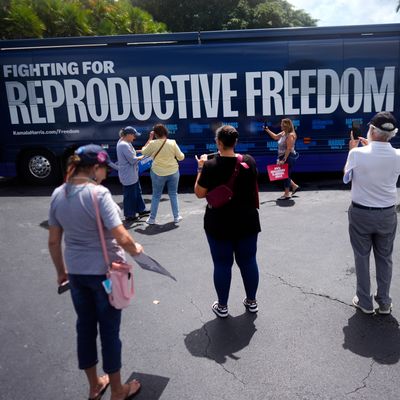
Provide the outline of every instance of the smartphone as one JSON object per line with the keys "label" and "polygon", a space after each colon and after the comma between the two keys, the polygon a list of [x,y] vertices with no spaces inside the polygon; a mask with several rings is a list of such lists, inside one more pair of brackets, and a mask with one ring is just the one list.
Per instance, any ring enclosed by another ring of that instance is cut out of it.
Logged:
{"label": "smartphone", "polygon": [[107,294],[111,294],[112,292],[112,283],[111,279],[107,278],[109,279],[107,279],[103,281],[102,280],[102,284]]}
{"label": "smartphone", "polygon": [[268,121],[264,121],[263,126],[263,130],[265,130],[268,126]]}
{"label": "smartphone", "polygon": [[361,127],[360,123],[356,121],[352,121],[352,127],[353,137],[356,141],[361,135],[362,137]]}
{"label": "smartphone", "polygon": [[207,160],[213,159],[213,158],[220,153],[216,152],[215,153],[211,153],[207,155]]}
{"label": "smartphone", "polygon": [[58,294],[61,294],[69,290],[70,288],[69,280],[62,283],[62,284],[58,286]]}

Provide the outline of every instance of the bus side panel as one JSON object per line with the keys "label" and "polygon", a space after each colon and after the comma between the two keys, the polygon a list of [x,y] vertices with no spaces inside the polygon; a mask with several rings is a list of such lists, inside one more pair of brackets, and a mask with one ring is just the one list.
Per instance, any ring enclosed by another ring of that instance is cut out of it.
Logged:
{"label": "bus side panel", "polygon": [[[278,133],[282,117],[291,117],[298,135],[296,146],[301,156],[296,167],[298,171],[337,171],[342,169],[347,154],[349,133],[353,121],[358,121],[366,135],[368,121],[376,111],[392,111],[400,121],[398,98],[394,95],[399,92],[399,36],[394,37],[326,38],[306,40],[271,40],[223,42],[209,42],[202,44],[176,44],[159,46],[93,47],[86,48],[24,49],[1,52],[0,87],[4,95],[0,97],[0,162],[9,165],[15,162],[20,151],[43,148],[58,156],[62,155],[66,148],[92,142],[107,146],[113,159],[119,130],[126,125],[132,125],[145,134],[135,144],[138,148],[146,142],[148,133],[154,124],[160,122],[167,125],[171,138],[175,139],[187,156],[181,167],[182,174],[195,174],[196,165],[193,156],[215,151],[214,132],[220,124],[231,124],[239,130],[240,138],[237,151],[254,155],[262,172],[267,163],[275,162],[277,146],[262,130],[264,122]],[[397,138],[392,143],[399,146]]]}

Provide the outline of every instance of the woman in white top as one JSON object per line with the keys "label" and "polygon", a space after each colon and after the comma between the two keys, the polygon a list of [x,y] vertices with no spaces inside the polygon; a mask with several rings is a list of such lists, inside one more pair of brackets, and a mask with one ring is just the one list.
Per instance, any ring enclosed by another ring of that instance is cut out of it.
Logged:
{"label": "woman in white top", "polygon": [[174,139],[168,139],[168,129],[162,124],[156,124],[150,134],[149,139],[141,151],[144,156],[153,156],[153,161],[150,173],[152,182],[152,196],[150,216],[146,221],[149,225],[155,224],[159,204],[163,190],[165,185],[167,185],[168,194],[171,202],[171,207],[174,219],[174,223],[179,223],[182,218],[179,214],[179,209],[177,192],[179,181],[179,168],[178,161],[182,161],[185,157]]}
{"label": "woman in white top", "polygon": [[297,137],[292,121],[287,118],[281,119],[281,127],[282,131],[280,133],[276,134],[270,130],[268,126],[265,126],[264,130],[273,140],[278,141],[278,157],[277,164],[288,164],[288,178],[284,180],[284,194],[278,199],[283,200],[291,199],[290,188],[292,188],[292,196],[301,188],[291,178],[291,173],[299,154],[295,150],[295,144]]}

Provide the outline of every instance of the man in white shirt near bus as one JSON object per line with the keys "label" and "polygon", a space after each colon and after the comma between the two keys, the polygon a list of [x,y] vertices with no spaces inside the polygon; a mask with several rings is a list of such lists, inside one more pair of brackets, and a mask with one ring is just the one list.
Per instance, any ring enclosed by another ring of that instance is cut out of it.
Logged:
{"label": "man in white shirt near bus", "polygon": [[[348,211],[350,241],[354,252],[357,285],[356,294],[352,302],[355,307],[366,314],[375,314],[373,299],[380,306],[375,311],[380,314],[390,314],[392,309],[392,300],[389,293],[392,275],[392,259],[393,245],[396,233],[397,221],[396,205],[397,199],[397,190],[396,185],[400,171],[400,150],[393,148],[389,142],[398,132],[396,119],[390,112],[380,112],[373,117],[369,124],[367,139],[361,137],[355,140],[352,134],[349,144],[350,149],[344,171],[344,183],[352,182],[351,193],[352,202]],[[376,268],[377,291],[372,297],[370,279],[370,256],[371,248],[373,248]],[[360,141],[363,146],[358,148]]]}

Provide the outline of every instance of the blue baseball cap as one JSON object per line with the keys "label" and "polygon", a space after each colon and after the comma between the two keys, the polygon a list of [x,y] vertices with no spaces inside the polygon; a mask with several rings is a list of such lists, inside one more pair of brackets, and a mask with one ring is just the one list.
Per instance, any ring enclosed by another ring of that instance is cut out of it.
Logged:
{"label": "blue baseball cap", "polygon": [[140,137],[141,135],[135,128],[131,126],[127,126],[127,127],[121,129],[120,134],[122,136],[129,135],[127,134],[132,134],[137,137]]}
{"label": "blue baseball cap", "polygon": [[88,144],[90,145],[85,145],[78,148],[74,153],[79,156],[81,161],[80,160],[80,165],[86,166],[98,164],[104,164],[110,166],[113,164],[106,150],[101,147],[101,146],[93,144]]}

